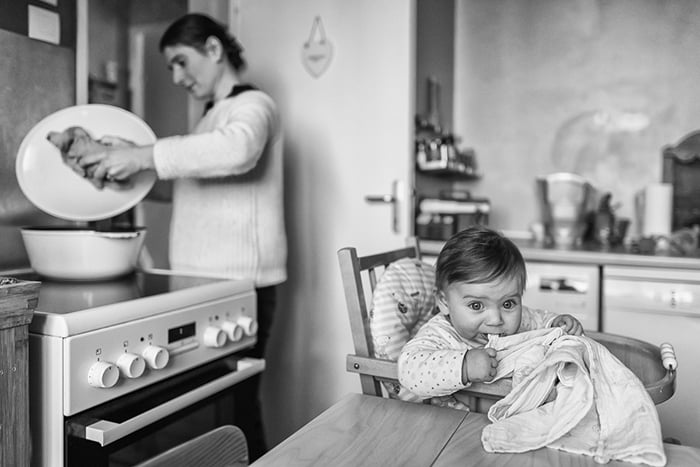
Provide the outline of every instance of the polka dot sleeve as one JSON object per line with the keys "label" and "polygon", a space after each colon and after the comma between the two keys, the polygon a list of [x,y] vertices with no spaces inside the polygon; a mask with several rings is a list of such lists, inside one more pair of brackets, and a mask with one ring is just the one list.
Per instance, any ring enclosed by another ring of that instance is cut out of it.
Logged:
{"label": "polka dot sleeve", "polygon": [[462,382],[462,368],[465,355],[470,346],[461,339],[443,315],[438,315],[422,326],[418,334],[405,345],[398,361],[399,380],[402,386],[420,397],[425,398],[448,395],[470,386]]}

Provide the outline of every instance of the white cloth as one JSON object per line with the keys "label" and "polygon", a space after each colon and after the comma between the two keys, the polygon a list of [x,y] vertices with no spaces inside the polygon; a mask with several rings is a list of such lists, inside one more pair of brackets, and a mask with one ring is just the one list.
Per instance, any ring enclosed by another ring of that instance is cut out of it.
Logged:
{"label": "white cloth", "polygon": [[174,179],[173,208],[170,232],[170,262],[172,268],[221,275],[227,277],[253,279],[258,287],[278,284],[286,279],[287,249],[283,210],[283,171],[281,130],[276,106],[270,97],[261,91],[251,90],[219,101],[202,117],[191,135],[160,138],[154,145],[154,161],[157,174],[162,179]]}
{"label": "white cloth", "polygon": [[[613,460],[661,466],[666,464],[659,420],[655,406],[639,379],[601,344],[587,337],[562,335],[561,329],[553,329],[548,332],[536,331],[490,340],[489,345],[498,349],[518,348],[498,363],[511,366],[500,376],[513,371],[513,389],[506,397],[493,405],[487,414],[493,423],[482,431],[482,445],[487,452],[522,452],[547,447],[592,456],[596,462],[603,463]],[[556,388],[556,398],[550,402],[544,402],[553,388]],[[532,338],[532,346],[528,345],[528,338]]]}

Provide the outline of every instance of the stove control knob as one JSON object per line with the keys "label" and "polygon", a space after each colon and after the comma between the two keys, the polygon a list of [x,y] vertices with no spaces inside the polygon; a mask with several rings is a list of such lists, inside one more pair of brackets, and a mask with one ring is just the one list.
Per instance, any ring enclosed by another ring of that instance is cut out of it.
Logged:
{"label": "stove control knob", "polygon": [[240,316],[237,321],[237,323],[243,330],[246,336],[252,336],[256,334],[258,329],[258,324],[256,319],[251,317],[245,316]]}
{"label": "stove control knob", "polygon": [[237,322],[227,321],[222,324],[222,329],[226,334],[231,341],[234,342],[240,341],[243,337],[244,333],[243,329]]}
{"label": "stove control knob", "polygon": [[205,329],[203,337],[204,345],[208,347],[217,348],[222,347],[226,342],[227,337],[225,332],[221,329],[217,327],[212,326]]}
{"label": "stove control knob", "polygon": [[146,364],[144,360],[141,356],[131,353],[125,353],[118,358],[117,365],[124,375],[129,378],[139,378],[144,372]]}
{"label": "stove control knob", "polygon": [[90,368],[88,374],[88,385],[99,388],[109,388],[115,385],[119,378],[119,370],[114,364],[104,361],[96,361]]}
{"label": "stove control knob", "polygon": [[169,355],[168,351],[164,348],[158,346],[150,345],[146,347],[142,353],[143,358],[150,368],[155,370],[159,370],[165,368],[169,361]]}

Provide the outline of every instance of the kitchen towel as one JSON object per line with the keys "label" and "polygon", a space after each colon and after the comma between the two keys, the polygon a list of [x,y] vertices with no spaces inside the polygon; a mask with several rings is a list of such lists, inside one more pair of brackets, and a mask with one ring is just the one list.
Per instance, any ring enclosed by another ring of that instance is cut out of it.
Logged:
{"label": "kitchen towel", "polygon": [[[536,335],[534,350],[539,351],[518,355],[513,370],[513,389],[505,398],[495,403],[487,414],[493,423],[482,430],[482,444],[487,452],[522,452],[547,447],[590,456],[599,464],[615,460],[659,466],[666,465],[659,420],[654,404],[640,380],[601,344],[584,336],[561,335],[561,331],[554,329],[560,333],[550,344],[542,346],[541,335]],[[520,347],[524,343],[523,334],[504,337],[502,342],[488,342],[495,348],[510,347],[506,341],[514,337]],[[552,389],[557,390],[554,399],[547,397]]]}

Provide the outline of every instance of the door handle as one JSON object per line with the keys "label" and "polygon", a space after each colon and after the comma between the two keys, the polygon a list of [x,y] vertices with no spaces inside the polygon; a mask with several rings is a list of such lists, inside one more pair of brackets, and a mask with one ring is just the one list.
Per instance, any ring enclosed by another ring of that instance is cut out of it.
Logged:
{"label": "door handle", "polygon": [[397,179],[392,182],[392,194],[374,195],[369,195],[365,196],[365,201],[372,204],[392,204],[392,231],[395,233],[400,233],[400,210],[401,194],[400,189],[401,183]]}
{"label": "door handle", "polygon": [[93,420],[90,425],[76,426],[77,430],[84,429],[84,439],[96,442],[104,447],[152,424],[157,422],[182,409],[190,406],[238,383],[264,370],[265,363],[264,359],[244,358],[239,361],[240,366],[237,370],[203,385],[120,423],[116,423],[106,420]]}
{"label": "door handle", "polygon": [[395,196],[387,194],[385,195],[367,195],[365,198],[366,201],[370,203],[394,203],[396,200]]}

